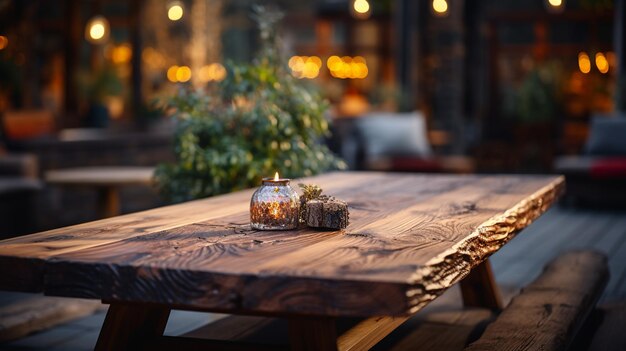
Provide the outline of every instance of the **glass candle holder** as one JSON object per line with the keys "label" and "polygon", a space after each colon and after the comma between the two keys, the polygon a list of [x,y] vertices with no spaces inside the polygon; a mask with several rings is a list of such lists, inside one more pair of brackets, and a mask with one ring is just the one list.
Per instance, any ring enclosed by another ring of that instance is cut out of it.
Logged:
{"label": "glass candle holder", "polygon": [[252,228],[260,230],[287,230],[297,228],[299,221],[299,209],[300,203],[298,193],[289,185],[290,179],[274,178],[264,178],[260,187],[256,190],[251,199],[250,208],[250,219]]}

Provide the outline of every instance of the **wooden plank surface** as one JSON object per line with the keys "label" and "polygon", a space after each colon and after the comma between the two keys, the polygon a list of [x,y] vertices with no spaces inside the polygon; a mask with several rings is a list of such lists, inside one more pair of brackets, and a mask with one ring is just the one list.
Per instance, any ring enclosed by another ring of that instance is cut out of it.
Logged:
{"label": "wooden plank surface", "polygon": [[[142,301],[174,305],[180,308],[248,313],[304,314],[361,316],[374,315],[405,315],[413,313],[467,275],[469,271],[511,239],[549,207],[562,190],[563,178],[556,176],[470,176],[357,173],[328,174],[304,180],[318,184],[330,194],[347,201],[351,211],[351,225],[344,231],[315,231],[307,229],[282,232],[261,232],[250,230],[248,223],[248,205],[252,190],[61,229],[0,242],[0,264],[8,262],[19,267],[18,271],[32,273],[33,278],[21,287],[25,290],[39,288],[52,295],[98,298],[123,301]],[[0,277],[0,288],[20,288],[17,276]]]}
{"label": "wooden plank surface", "polygon": [[468,347],[467,351],[494,350],[566,350],[588,315],[592,311],[606,286],[609,276],[608,266],[606,256],[592,251],[569,252],[557,258],[546,267],[544,272],[507,306],[494,323],[489,325],[482,336]]}

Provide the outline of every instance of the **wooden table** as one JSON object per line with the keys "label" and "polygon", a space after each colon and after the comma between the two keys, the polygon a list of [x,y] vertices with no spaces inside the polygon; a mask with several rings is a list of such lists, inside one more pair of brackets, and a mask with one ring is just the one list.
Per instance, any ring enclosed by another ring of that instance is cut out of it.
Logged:
{"label": "wooden table", "polygon": [[45,177],[46,182],[50,184],[64,186],[97,188],[98,194],[98,212],[100,218],[106,218],[116,216],[121,213],[119,190],[120,186],[135,185],[150,185],[152,182],[152,176],[154,172],[154,167],[143,167],[115,166],[113,167],[90,167],[72,168],[53,170],[46,172]]}
{"label": "wooden table", "polygon": [[[111,304],[96,349],[135,349],[146,344],[156,347],[185,341],[162,335],[170,309],[181,309],[285,317],[289,324],[291,350],[366,350],[455,283],[462,281],[464,304],[499,307],[499,300],[486,259],[550,207],[563,189],[563,178],[559,176],[524,176],[430,175],[368,173],[333,173],[304,180],[321,185],[326,192],[346,200],[350,207],[351,223],[345,231],[254,231],[249,228],[248,207],[253,189],[2,241],[0,245],[0,267],[5,267],[0,277],[0,289],[40,292],[50,295],[100,299]],[[335,327],[336,318],[344,316],[369,317],[347,332],[338,337]]]}

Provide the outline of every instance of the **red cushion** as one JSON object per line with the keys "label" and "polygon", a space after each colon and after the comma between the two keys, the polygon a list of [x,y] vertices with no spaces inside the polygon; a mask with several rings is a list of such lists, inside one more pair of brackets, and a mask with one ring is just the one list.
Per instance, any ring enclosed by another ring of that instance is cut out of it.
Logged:
{"label": "red cushion", "polygon": [[593,178],[615,178],[626,177],[626,157],[617,157],[615,158],[608,158],[597,160],[592,163],[590,173]]}

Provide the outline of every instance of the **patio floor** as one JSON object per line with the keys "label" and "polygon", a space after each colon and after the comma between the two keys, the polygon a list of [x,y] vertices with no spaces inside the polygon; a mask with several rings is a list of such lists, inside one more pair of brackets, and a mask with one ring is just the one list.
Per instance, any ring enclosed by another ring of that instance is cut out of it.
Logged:
{"label": "patio floor", "polygon": [[[556,207],[548,212],[491,258],[494,271],[506,302],[539,274],[543,266],[550,260],[562,252],[578,248],[595,249],[608,254],[611,277],[599,304],[607,304],[626,300],[626,212],[568,209]],[[93,315],[72,321],[9,343],[0,344],[0,350],[48,350],[52,351],[67,350],[92,350],[94,346],[106,312],[102,310]],[[166,335],[179,335],[205,324],[210,320],[220,318],[220,315],[195,312],[173,311],[166,330]],[[438,310],[461,307],[460,294],[458,288],[453,288],[418,314],[427,314]],[[0,304],[4,304],[24,297],[27,294],[1,293]]]}

